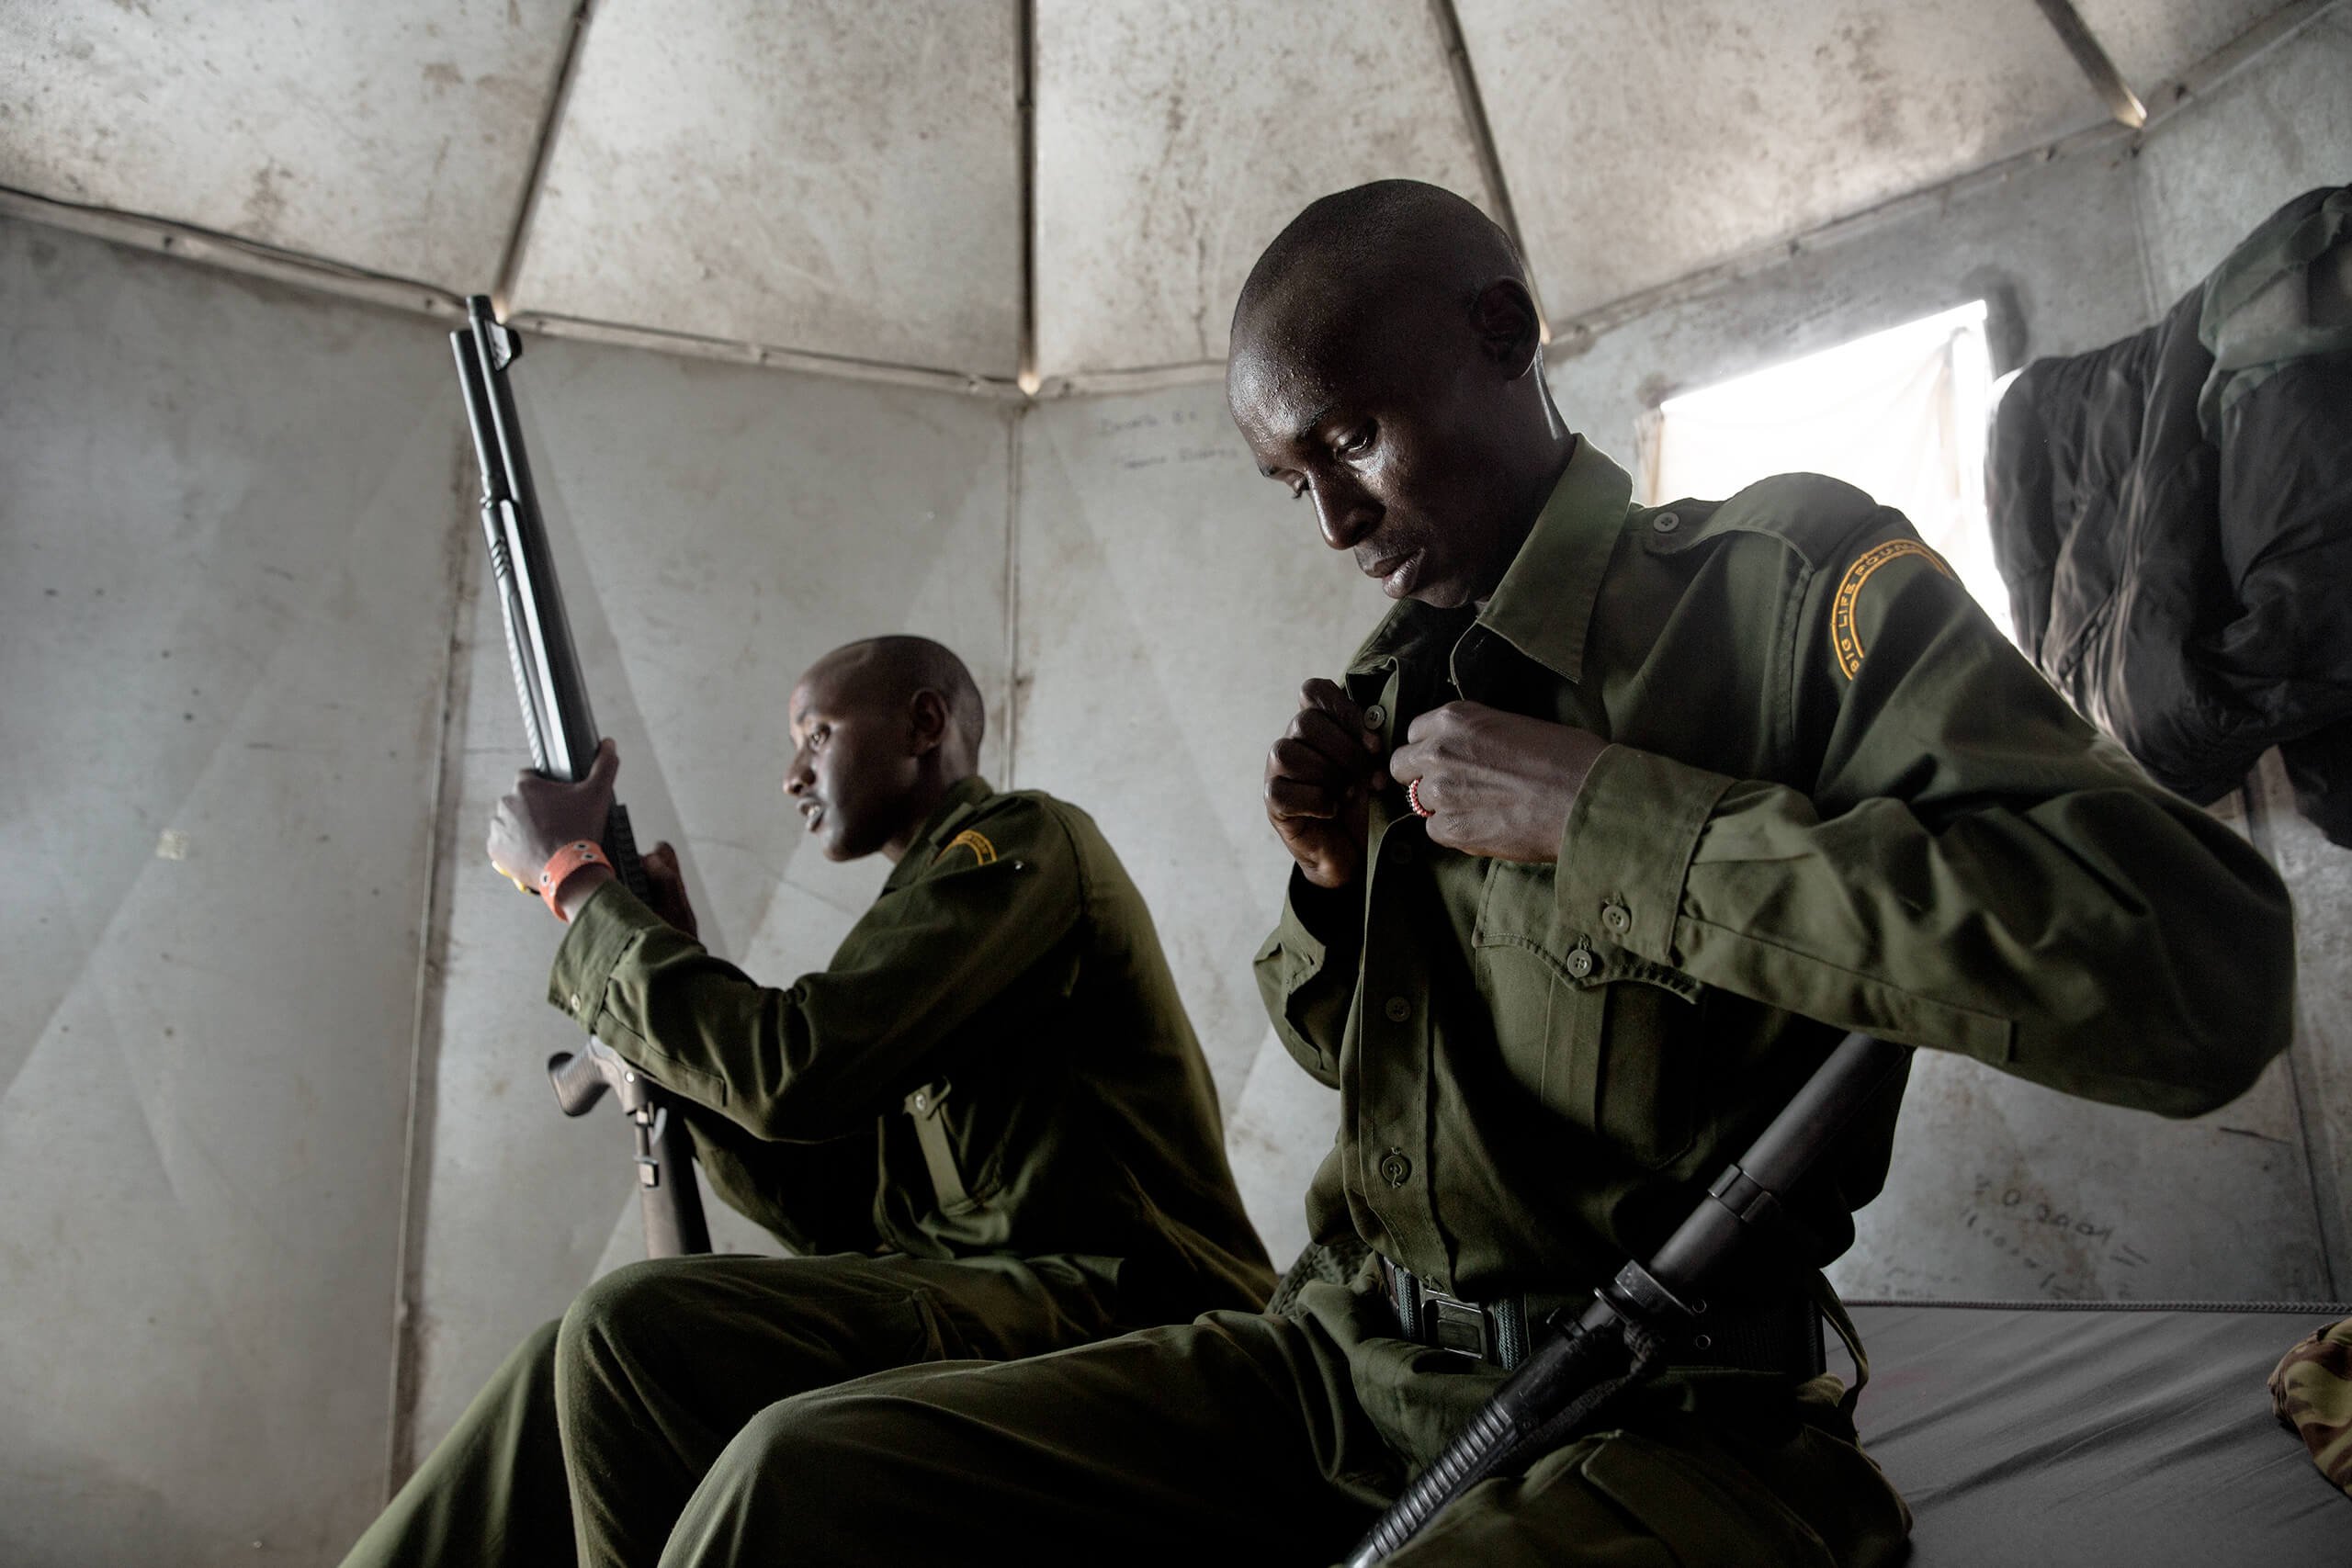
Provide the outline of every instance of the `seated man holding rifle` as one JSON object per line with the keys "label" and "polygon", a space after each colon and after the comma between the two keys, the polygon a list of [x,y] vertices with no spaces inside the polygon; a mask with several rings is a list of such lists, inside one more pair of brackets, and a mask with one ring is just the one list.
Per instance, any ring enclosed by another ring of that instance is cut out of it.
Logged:
{"label": "seated man holding rifle", "polygon": [[615,1270],[522,1345],[348,1557],[347,1564],[572,1562],[650,1564],[705,1470],[745,1422],[776,1400],[876,1370],[944,1358],[1012,1359],[1219,1308],[1255,1312],[1274,1282],[1226,1163],[1215,1089],[1140,897],[1091,818],[1047,795],[994,792],[975,769],[985,709],[962,660],[927,638],[888,636],[836,649],[804,674],[789,699],[794,757],[783,784],[829,859],[884,853],[896,869],[828,968],[783,989],[763,987],[699,946],[673,855],[662,846],[644,857],[658,909],[629,895],[605,862],[559,854],[603,832],[618,761],[608,739],[581,784],[525,773],[497,810],[489,845],[499,868],[526,886],[556,863],[547,900],[570,924],[555,963],[549,998],[684,1110],[710,1186],[806,1257],[669,1258]]}
{"label": "seated man holding rifle", "polygon": [[[1576,1312],[1630,1259],[1647,1259],[1849,1031],[1962,1053],[2055,1089],[2181,1116],[2237,1096],[2288,1040],[2292,962],[2287,895],[2263,860],[2225,827],[2159,788],[2052,694],[1899,515],[1833,479],[1784,475],[1723,502],[1634,506],[1626,472],[1567,429],[1544,383],[1535,307],[1509,239],[1469,203],[1429,186],[1383,181],[1311,205],[1260,258],[1236,309],[1227,385],[1232,412],[1263,473],[1309,507],[1323,537],[1400,601],[1338,682],[1312,680],[1265,773],[1267,812],[1298,863],[1257,972],[1277,1030],[1304,1069],[1340,1092],[1339,1139],[1306,1197],[1317,1240],[1369,1250],[1351,1280],[1308,1283],[1281,1315],[1224,1312],[1008,1366],[951,1365],[887,1372],[775,1404],[747,1425],[689,1503],[662,1562],[890,1563],[964,1557],[978,1528],[1042,1561],[1332,1562],[1471,1420],[1555,1310]],[[1892,1563],[1904,1553],[1908,1513],[1856,1441],[1850,1394],[1824,1373],[1819,1314],[1845,1324],[1817,1269],[1846,1247],[1890,1159],[1895,1104],[1886,1096],[1781,1204],[1783,1224],[1663,1348],[1664,1373],[1459,1496],[1386,1559],[1399,1563]]]}

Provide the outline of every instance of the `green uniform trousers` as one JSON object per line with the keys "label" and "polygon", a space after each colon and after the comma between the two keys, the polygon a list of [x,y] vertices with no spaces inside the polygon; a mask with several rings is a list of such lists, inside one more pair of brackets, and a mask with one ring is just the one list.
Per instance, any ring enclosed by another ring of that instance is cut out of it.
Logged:
{"label": "green uniform trousers", "polygon": [[[761,1563],[885,1564],[953,1561],[1308,1565],[1340,1561],[1402,1483],[1403,1470],[1374,1427],[1343,1347],[1317,1322],[1221,1312],[1010,1366],[962,1363],[888,1372],[772,1405],[748,1423],[696,1489],[661,1561],[663,1568]],[[1751,1374],[1670,1374],[1611,1418],[1616,1427],[1556,1450],[1521,1474],[1483,1483],[1391,1561],[1401,1568],[1584,1564],[1652,1568],[1870,1568],[1901,1560],[1908,1521],[1904,1506],[1860,1448],[1827,1378],[1802,1387]],[[1464,1409],[1500,1378],[1460,1359]]]}
{"label": "green uniform trousers", "polygon": [[1116,1291],[1106,1278],[1061,1258],[941,1261],[853,1255],[810,1258],[727,1257],[655,1260],[619,1269],[585,1290],[560,1323],[544,1325],[514,1353],[345,1559],[345,1568],[400,1565],[650,1564],[703,1474],[747,1422],[779,1401],[874,1371],[923,1362],[1008,1359],[1082,1343],[1115,1329]]}

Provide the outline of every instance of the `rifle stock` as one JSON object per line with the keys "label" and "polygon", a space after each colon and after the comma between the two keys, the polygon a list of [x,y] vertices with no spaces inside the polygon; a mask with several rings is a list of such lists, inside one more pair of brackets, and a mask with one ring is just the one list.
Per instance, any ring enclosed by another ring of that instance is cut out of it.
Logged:
{"label": "rifle stock", "polygon": [[[533,769],[546,776],[571,782],[585,775],[600,739],[581,672],[506,371],[522,352],[520,339],[497,318],[486,295],[469,298],[467,326],[450,336],[482,486],[481,515]],[[589,1051],[553,1057],[548,1066],[560,1105],[568,1115],[585,1114],[607,1087],[615,1089],[633,1127],[648,1257],[709,1251],[708,1235],[691,1164],[691,1139],[681,1117],[673,1116],[662,1092],[593,1040]],[[624,886],[642,898],[649,888],[626,807],[616,801],[606,819],[602,846]]]}

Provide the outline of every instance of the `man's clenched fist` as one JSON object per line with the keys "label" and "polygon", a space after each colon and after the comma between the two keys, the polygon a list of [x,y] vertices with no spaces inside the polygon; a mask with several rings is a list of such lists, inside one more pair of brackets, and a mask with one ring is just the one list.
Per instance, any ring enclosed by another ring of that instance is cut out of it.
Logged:
{"label": "man's clenched fist", "polygon": [[1370,794],[1388,782],[1380,761],[1380,737],[1366,724],[1364,712],[1340,685],[1319,677],[1304,684],[1297,716],[1270,750],[1263,792],[1269,818],[1311,883],[1329,890],[1347,886],[1360,874],[1365,855]]}
{"label": "man's clenched fist", "polygon": [[514,790],[497,803],[491,824],[487,850],[498,869],[527,889],[537,891],[538,875],[550,857],[565,844],[582,840],[600,841],[612,804],[618,757],[612,739],[605,739],[586,776],[577,783],[552,780],[528,771],[518,774]]}

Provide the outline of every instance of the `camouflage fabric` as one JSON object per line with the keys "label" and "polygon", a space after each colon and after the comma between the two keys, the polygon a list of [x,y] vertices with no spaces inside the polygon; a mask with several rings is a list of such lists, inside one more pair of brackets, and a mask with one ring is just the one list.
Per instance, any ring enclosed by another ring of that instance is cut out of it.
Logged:
{"label": "camouflage fabric", "polygon": [[2352,1495],[2352,1318],[2317,1331],[2292,1348],[2271,1373],[2267,1383],[2279,1423],[2299,1432],[2324,1477]]}
{"label": "camouflage fabric", "polygon": [[1292,1316],[1297,1308],[1299,1293],[1306,1284],[1318,1281],[1346,1285],[1361,1271],[1371,1254],[1370,1249],[1358,1236],[1344,1235],[1322,1242],[1309,1242],[1285,1273],[1265,1309],[1270,1315]]}

